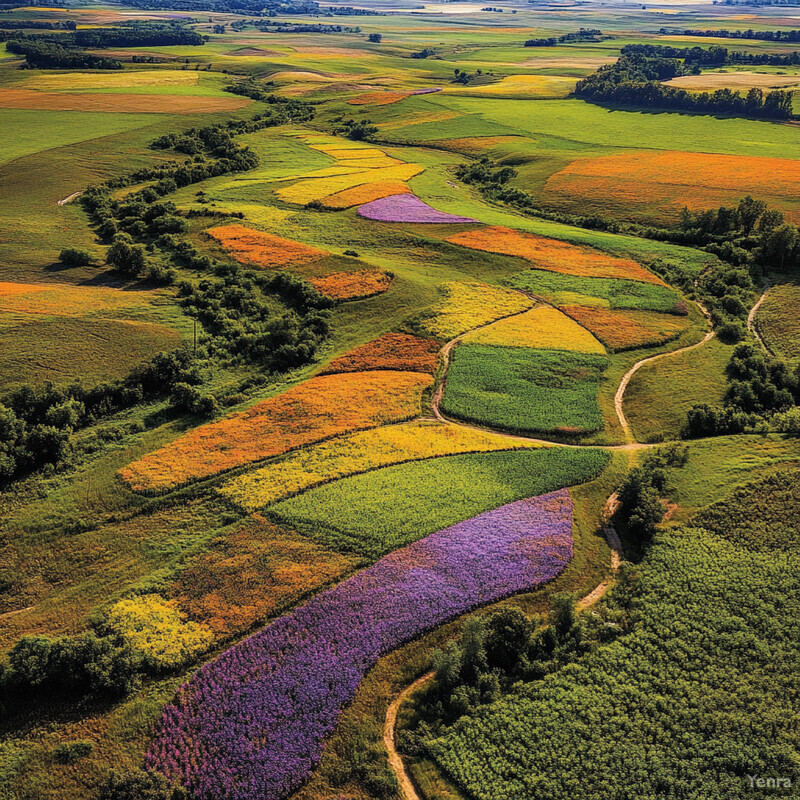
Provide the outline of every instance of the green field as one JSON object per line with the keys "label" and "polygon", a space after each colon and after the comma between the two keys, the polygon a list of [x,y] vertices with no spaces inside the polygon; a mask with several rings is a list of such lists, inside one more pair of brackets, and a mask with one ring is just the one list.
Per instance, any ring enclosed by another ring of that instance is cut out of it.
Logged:
{"label": "green field", "polygon": [[631,379],[625,394],[625,413],[639,441],[654,441],[679,437],[686,420],[687,412],[695,405],[706,403],[713,406],[721,404],[725,393],[725,369],[731,356],[732,348],[723,344],[716,338],[699,348],[655,361],[642,367]]}
{"label": "green field", "polygon": [[769,289],[764,300],[755,317],[755,326],[770,351],[779,356],[795,363],[800,357],[800,318],[797,313],[798,305],[800,301],[800,285],[790,283],[778,285]]}
{"label": "green field", "polygon": [[460,419],[506,430],[527,433],[554,433],[568,434],[594,431],[602,427],[603,421],[597,403],[598,381],[608,362],[605,356],[552,351],[540,351],[479,345],[462,345],[456,348],[448,373],[442,408],[445,413]]}
{"label": "green field", "polygon": [[155,122],[150,114],[121,113],[3,109],[4,145],[0,164],[5,164],[19,158],[54,148],[103,137],[151,125]]}
{"label": "green field", "polygon": [[509,283],[515,287],[542,297],[556,305],[598,305],[614,308],[647,310],[669,313],[676,311],[680,300],[674,290],[643,282],[596,278],[583,278],[554,272],[532,269],[513,276]]}
{"label": "green field", "polygon": [[535,449],[537,450],[452,456],[399,465],[348,478],[318,488],[270,507],[267,515],[292,526],[328,547],[373,558],[461,521],[510,502],[590,480],[598,474],[607,461],[607,455],[599,450]]}
{"label": "green field", "polygon": [[[597,800],[621,796],[622,787],[634,780],[638,796],[658,796],[662,785],[682,782],[682,768],[691,764],[693,786],[714,785],[710,793],[693,791],[693,797],[747,797],[748,788],[740,764],[756,763],[769,775],[797,774],[785,755],[800,746],[794,720],[799,699],[792,678],[798,656],[796,628],[799,583],[797,555],[779,551],[755,554],[698,529],[659,536],[642,565],[642,585],[632,605],[639,621],[633,632],[540,681],[525,683],[504,698],[431,737],[428,746],[440,766],[477,800],[495,800],[501,791],[508,797],[566,797],[578,786],[582,799]],[[775,706],[787,709],[786,715],[773,716]],[[653,747],[659,755],[657,763],[652,760]]]}
{"label": "green field", "polygon": [[800,158],[800,145],[791,127],[780,124],[739,119],[719,119],[707,116],[675,113],[652,113],[608,109],[578,100],[543,100],[522,105],[512,100],[501,100],[442,97],[435,95],[426,102],[466,115],[463,130],[456,131],[456,123],[441,136],[430,127],[418,135],[415,126],[398,129],[395,134],[409,138],[426,140],[456,136],[495,135],[513,132],[528,135],[544,135],[562,137],[587,144],[634,148],[646,141],[648,148],[787,158]]}

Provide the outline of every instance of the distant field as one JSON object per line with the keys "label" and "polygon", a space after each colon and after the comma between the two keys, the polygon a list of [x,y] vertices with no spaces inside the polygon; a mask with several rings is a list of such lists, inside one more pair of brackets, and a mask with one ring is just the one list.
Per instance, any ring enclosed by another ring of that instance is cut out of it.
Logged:
{"label": "distant field", "polygon": [[[720,119],[708,116],[664,112],[660,113],[614,110],[576,100],[544,100],[524,105],[512,100],[433,96],[425,102],[467,115],[447,125],[441,136],[431,135],[419,138],[452,138],[456,136],[485,135],[504,133],[545,134],[596,145],[637,148],[646,143],[648,148],[782,158],[800,158],[800,143],[793,126],[734,118]],[[414,139],[415,125],[395,131]]]}
{"label": "distant field", "polygon": [[677,77],[665,82],[666,85],[699,91],[714,91],[721,88],[730,88],[736,90],[747,89],[752,87],[764,89],[781,89],[792,88],[800,86],[800,76],[790,76],[743,71],[734,71],[732,72],[708,72],[698,75],[688,75]]}
{"label": "distant field", "polygon": [[766,297],[758,311],[755,320],[756,327],[770,350],[778,355],[793,361],[800,359],[800,302],[800,284],[782,284],[769,289]]}
{"label": "distant field", "polygon": [[61,92],[45,92],[22,89],[0,89],[0,108],[13,109],[95,112],[127,112],[177,114],[210,113],[236,110],[244,107],[250,103],[248,99],[234,96],[222,97],[208,97],[185,95],[155,94],[105,94]]}
{"label": "distant field", "polygon": [[68,111],[8,109],[3,112],[4,145],[0,154],[0,163],[6,163],[18,158],[45,150],[114,134],[150,125],[153,121],[152,115],[138,114]]}
{"label": "distant field", "polygon": [[796,188],[800,185],[800,161],[784,158],[749,157],[681,152],[640,152],[576,160],[547,180],[543,189],[547,202],[575,213],[588,213],[592,211],[655,221],[676,221],[684,205],[694,210],[734,204],[746,194],[761,198],[783,211],[794,221],[800,221],[800,199]]}

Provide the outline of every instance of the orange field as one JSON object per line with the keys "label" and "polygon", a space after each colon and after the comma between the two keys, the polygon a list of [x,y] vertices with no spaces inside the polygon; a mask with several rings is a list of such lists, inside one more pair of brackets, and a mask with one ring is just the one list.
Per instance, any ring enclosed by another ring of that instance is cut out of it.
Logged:
{"label": "orange field", "polygon": [[676,218],[683,206],[698,210],[734,203],[747,194],[766,200],[782,210],[795,222],[800,221],[800,199],[797,188],[800,184],[800,162],[789,159],[666,151],[631,153],[576,160],[547,180],[544,190],[549,202],[575,210],[589,203],[609,204],[620,213],[628,211],[630,215],[650,219],[661,217]]}
{"label": "orange field", "polygon": [[169,444],[122,469],[119,474],[135,491],[164,491],[184,483],[284,453],[294,448],[347,432],[365,429],[412,418],[420,412],[421,392],[433,382],[427,374],[392,371],[375,371],[316,377],[277,396],[261,401],[249,409],[194,429]]}
{"label": "orange field", "polygon": [[427,373],[434,374],[436,367],[437,355],[440,345],[434,340],[401,333],[388,333],[366,344],[356,348],[331,362],[321,373],[326,374],[375,370],[394,370]]}
{"label": "orange field", "polygon": [[386,291],[391,284],[393,278],[391,274],[377,269],[371,269],[351,272],[339,272],[320,277],[310,278],[309,282],[320,292],[336,300],[351,300],[369,297]]}
{"label": "orange field", "polygon": [[282,269],[288,267],[295,267],[309,264],[326,257],[327,253],[310,246],[278,236],[249,228],[238,224],[232,224],[209,229],[207,233],[222,245],[224,249],[240,262],[264,268]]}
{"label": "orange field", "polygon": [[0,108],[36,110],[115,112],[155,113],[174,114],[212,113],[239,109],[249,104],[250,100],[240,97],[209,97],[185,95],[62,93],[52,93],[21,89],[1,88],[0,93]]}
{"label": "orange field", "polygon": [[446,241],[474,249],[524,258],[535,268],[583,277],[612,278],[632,280],[666,286],[662,280],[632,260],[613,257],[593,249],[572,245],[562,241],[526,233],[499,226],[493,226],[448,236]]}
{"label": "orange field", "polygon": [[377,91],[363,94],[349,100],[348,103],[352,105],[386,105],[393,104],[402,100],[411,95],[411,92],[387,91]]}
{"label": "orange field", "polygon": [[333,209],[344,209],[370,202],[392,195],[412,193],[406,184],[399,181],[376,181],[349,188],[328,196],[321,201],[324,206]]}
{"label": "orange field", "polygon": [[210,551],[199,556],[183,569],[168,593],[176,599],[179,607],[193,619],[209,627],[218,639],[243,632],[266,617],[273,616],[302,599],[304,595],[340,578],[355,568],[357,559],[330,551],[321,546],[259,516],[255,516],[244,522],[223,538]]}
{"label": "orange field", "polygon": [[678,337],[689,327],[688,317],[679,317],[647,311],[622,311],[593,306],[564,306],[561,310],[590,331],[607,347],[614,352],[662,344]]}

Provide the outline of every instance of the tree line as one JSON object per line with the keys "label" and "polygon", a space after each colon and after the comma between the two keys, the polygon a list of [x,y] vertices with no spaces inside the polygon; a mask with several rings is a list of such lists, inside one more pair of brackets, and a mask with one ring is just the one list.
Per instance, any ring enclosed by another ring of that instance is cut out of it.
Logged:
{"label": "tree line", "polygon": [[800,30],[757,31],[752,29],[742,30],[730,30],[726,29],[714,30],[682,29],[670,29],[661,27],[660,33],[664,35],[672,35],[695,36],[714,38],[726,38],[760,40],[783,42],[800,42]]}
{"label": "tree line", "polygon": [[348,6],[330,7],[322,7],[314,0],[130,0],[129,6],[145,10],[209,11],[252,15],[256,17],[271,17],[289,14],[324,16],[375,16],[384,15],[384,12],[356,8]]}
{"label": "tree line", "polygon": [[603,32],[599,29],[590,29],[582,28],[576,32],[572,32],[556,37],[538,38],[526,40],[523,45],[526,47],[545,47],[574,42],[583,42],[587,41],[592,42],[601,41],[603,37]]}
{"label": "tree line", "polygon": [[740,51],[730,51],[724,47],[716,45],[704,48],[698,46],[682,48],[663,45],[641,44],[624,45],[620,51],[622,55],[640,54],[649,57],[657,57],[683,59],[686,67],[691,69],[693,74],[699,74],[701,67],[720,67],[726,65],[744,65],[789,66],[800,64],[800,52],[794,51],[785,54],[757,53],[753,54]]}
{"label": "tree line", "polygon": [[613,64],[600,67],[597,72],[578,82],[574,92],[575,96],[592,102],[609,103],[650,108],[698,112],[708,114],[727,114],[752,118],[788,120],[792,115],[792,92],[776,90],[766,93],[752,87],[745,96],[726,87],[712,92],[692,92],[663,84],[662,82],[686,73],[684,65],[676,58],[649,57],[637,52],[622,56]]}
{"label": "tree line", "polygon": [[0,31],[0,41],[6,41],[6,49],[12,53],[25,56],[27,69],[121,69],[123,65],[118,60],[87,52],[86,48],[100,49],[114,47],[130,47],[184,45],[198,46],[205,43],[204,37],[180,24],[172,22],[143,22],[123,23],[117,27],[75,30],[64,33],[46,34],[28,34],[17,31]]}
{"label": "tree line", "polygon": [[4,19],[0,18],[0,29],[14,30],[15,29],[33,29],[56,30],[76,30],[78,24],[73,20],[66,20],[53,22],[37,20],[11,19]]}

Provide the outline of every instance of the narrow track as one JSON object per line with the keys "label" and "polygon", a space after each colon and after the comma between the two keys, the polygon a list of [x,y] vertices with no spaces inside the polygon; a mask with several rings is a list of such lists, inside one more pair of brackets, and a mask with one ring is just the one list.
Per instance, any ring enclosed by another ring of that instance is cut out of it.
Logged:
{"label": "narrow track", "polygon": [[[403,800],[425,800],[417,791],[396,748],[395,731],[399,708],[413,693],[433,678],[433,672],[428,672],[420,677],[396,696],[388,708],[384,726],[383,741],[387,751],[389,764],[397,779]],[[623,409],[625,391],[632,377],[642,366],[660,359],[694,350],[710,341],[716,334],[711,326],[701,341],[672,351],[645,358],[635,363],[623,376],[614,398],[615,410],[626,440],[625,444],[605,447],[610,450],[634,450],[652,446],[636,442]],[[618,507],[618,498],[616,492],[607,499],[603,513],[603,531],[612,552],[612,574],[598,585],[577,603],[578,610],[583,611],[599,601],[608,591],[613,584],[613,577],[619,568],[622,558],[622,544],[617,532],[610,521]],[[478,430],[488,431],[517,440],[530,441],[552,446],[585,447],[581,444],[567,444],[512,434],[502,431],[465,423],[445,416],[439,408],[444,391],[452,352],[464,335],[447,342],[441,352],[443,362],[441,376],[432,396],[433,415],[437,420]],[[708,311],[697,303],[710,325],[711,321]],[[751,312],[753,316],[761,301]]]}
{"label": "narrow track", "polygon": [[81,190],[79,190],[62,199],[57,202],[57,206],[62,206],[67,204],[71,202],[75,199],[81,194]]}
{"label": "narrow track", "polygon": [[[384,725],[383,742],[388,754],[389,764],[398,781],[402,800],[426,800],[417,791],[415,786],[396,747],[395,732],[399,708],[410,696],[434,677],[434,671],[429,671],[421,676],[397,695],[388,707]],[[622,545],[616,530],[606,522],[603,529],[612,551],[612,569],[615,574],[622,560]],[[577,609],[582,612],[593,605],[605,595],[613,583],[613,576],[603,581],[577,603]],[[612,495],[607,502],[604,517],[613,513],[616,507],[616,495]]]}
{"label": "narrow track", "polygon": [[747,318],[747,325],[748,329],[754,336],[764,351],[772,356],[772,352],[760,334],[755,323],[755,318],[759,309],[766,298],[769,288],[769,284],[767,281],[763,292],[756,303],[751,309]]}

